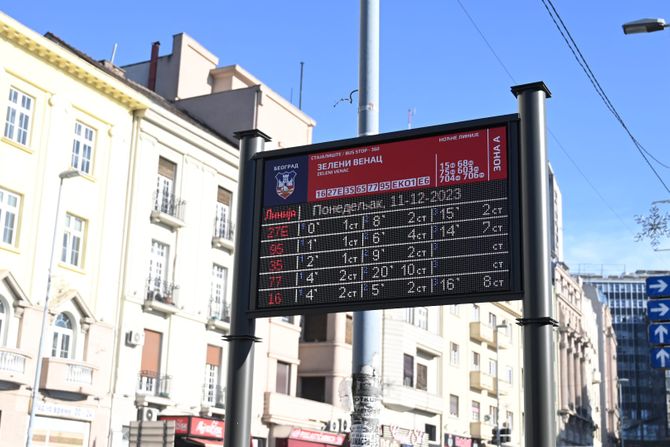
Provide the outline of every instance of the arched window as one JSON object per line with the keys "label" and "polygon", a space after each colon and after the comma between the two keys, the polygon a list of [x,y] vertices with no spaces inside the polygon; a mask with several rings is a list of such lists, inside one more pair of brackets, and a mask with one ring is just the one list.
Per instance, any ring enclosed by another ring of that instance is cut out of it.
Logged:
{"label": "arched window", "polygon": [[74,332],[73,329],[73,323],[70,317],[64,313],[60,313],[56,318],[54,323],[52,349],[51,356],[61,358],[71,358],[74,352],[73,347]]}
{"label": "arched window", "polygon": [[2,298],[0,298],[0,346],[5,345],[5,334],[7,329],[8,321],[8,310]]}

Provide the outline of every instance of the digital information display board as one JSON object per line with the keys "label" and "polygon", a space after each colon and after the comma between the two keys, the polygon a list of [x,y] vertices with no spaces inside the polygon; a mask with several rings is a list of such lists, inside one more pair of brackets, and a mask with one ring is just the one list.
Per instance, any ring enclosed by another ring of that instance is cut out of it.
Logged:
{"label": "digital information display board", "polygon": [[522,298],[518,190],[518,116],[511,115],[465,123],[433,127],[257,154],[256,233],[254,247],[254,277],[256,296],[249,311],[261,315],[288,315],[312,311],[336,311],[518,299]]}

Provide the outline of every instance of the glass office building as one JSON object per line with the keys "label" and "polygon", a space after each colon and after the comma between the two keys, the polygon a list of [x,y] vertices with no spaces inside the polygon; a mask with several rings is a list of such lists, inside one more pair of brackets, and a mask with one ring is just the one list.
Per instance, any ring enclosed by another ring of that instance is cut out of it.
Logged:
{"label": "glass office building", "polygon": [[656,272],[638,271],[634,275],[628,274],[621,276],[604,276],[581,275],[584,281],[598,288],[605,296],[612,312],[614,329],[616,333],[618,377],[629,381],[621,381],[622,395],[622,433],[626,447],[668,445],[668,416],[666,400],[666,391],[665,370],[651,368],[650,355],[650,344],[648,340],[647,298],[645,288],[645,278],[657,274],[670,274],[670,272]]}

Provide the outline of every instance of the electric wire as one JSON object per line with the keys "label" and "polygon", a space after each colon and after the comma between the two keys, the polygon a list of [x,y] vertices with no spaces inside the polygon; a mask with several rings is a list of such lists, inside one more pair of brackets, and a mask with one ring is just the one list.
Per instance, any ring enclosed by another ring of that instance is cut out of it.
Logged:
{"label": "electric wire", "polygon": [[[667,192],[670,193],[670,190],[650,161],[645,153],[651,157],[658,163],[665,167],[669,167],[659,161],[648,152],[634,136],[604,91],[578,47],[558,13],[550,0],[541,0],[552,20],[580,66],[587,76],[592,85],[607,107],[626,132],[634,144],[637,150]],[[551,9],[547,4],[551,5]],[[561,25],[556,21],[560,21]]]}
{"label": "electric wire", "polygon": [[[598,189],[591,181],[588,177],[582,170],[576,161],[575,161],[549,127],[548,131],[554,141],[577,171],[604,204],[623,226],[624,228],[634,235],[634,232],[625,221],[608,202]],[[490,43],[460,0],[456,0],[467,17],[495,58],[499,63],[510,79],[514,84],[518,83]]]}

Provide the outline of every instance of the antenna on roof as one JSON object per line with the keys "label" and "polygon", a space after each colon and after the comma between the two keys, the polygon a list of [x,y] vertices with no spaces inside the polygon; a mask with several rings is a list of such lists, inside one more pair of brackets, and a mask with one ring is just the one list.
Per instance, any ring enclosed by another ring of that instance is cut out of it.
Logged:
{"label": "antenna on roof", "polygon": [[118,43],[114,43],[112,53],[110,61],[112,65],[113,63],[114,65],[115,56],[117,51],[118,45]]}
{"label": "antenna on roof", "polygon": [[411,129],[412,127],[412,119],[413,117],[416,113],[416,108],[411,108],[409,109],[408,110],[408,129]]}
{"label": "antenna on roof", "polygon": [[299,109],[302,110],[302,100],[303,84],[303,80],[304,62],[300,61],[300,77],[299,96]]}

